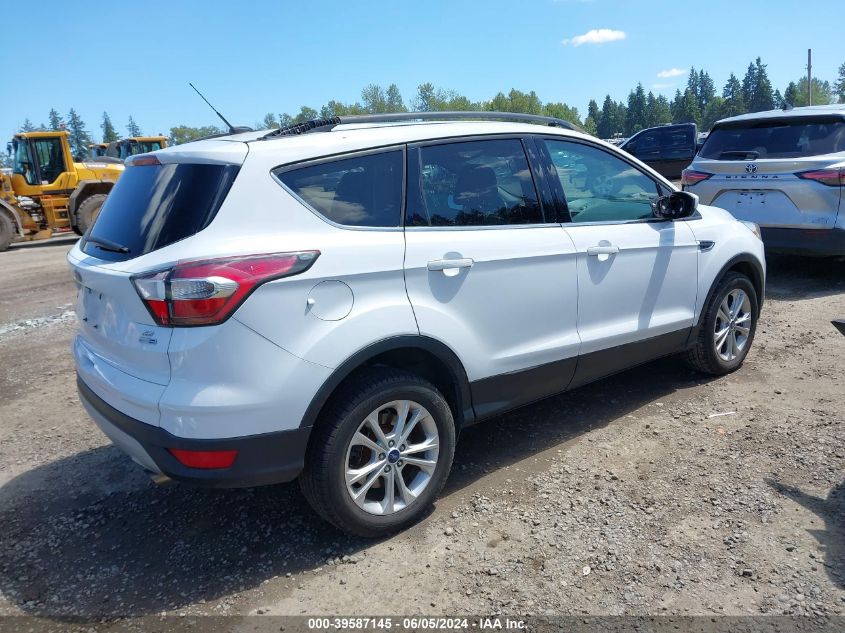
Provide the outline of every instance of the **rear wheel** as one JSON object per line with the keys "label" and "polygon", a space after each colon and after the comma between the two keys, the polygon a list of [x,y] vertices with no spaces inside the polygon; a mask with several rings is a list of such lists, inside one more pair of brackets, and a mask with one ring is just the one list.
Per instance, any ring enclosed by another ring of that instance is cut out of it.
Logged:
{"label": "rear wheel", "polygon": [[107,194],[94,194],[85,199],[78,207],[76,212],[77,218],[77,224],[74,230],[81,235],[85,234],[94,222],[99,214],[101,208],[107,197]]}
{"label": "rear wheel", "polygon": [[15,226],[11,218],[4,212],[0,210],[0,252],[7,250],[15,236]]}
{"label": "rear wheel", "polygon": [[391,533],[413,524],[425,514],[442,488],[450,471],[455,447],[455,431],[453,418],[447,402],[432,384],[410,373],[385,368],[376,370],[350,384],[339,392],[314,430],[300,483],[305,497],[321,516],[345,532],[366,537],[377,537]]}
{"label": "rear wheel", "polygon": [[703,312],[698,337],[694,347],[687,352],[687,362],[693,368],[703,372],[715,375],[722,375],[732,372],[740,367],[748,353],[754,338],[759,310],[758,298],[754,287],[749,278],[739,272],[729,272],[718,284]]}

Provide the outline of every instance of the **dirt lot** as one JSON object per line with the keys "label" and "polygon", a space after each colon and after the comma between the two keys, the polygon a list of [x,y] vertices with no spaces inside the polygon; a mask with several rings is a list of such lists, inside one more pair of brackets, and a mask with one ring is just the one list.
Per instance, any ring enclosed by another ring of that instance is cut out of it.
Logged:
{"label": "dirt lot", "polygon": [[0,614],[123,616],[167,613],[390,614],[774,614],[845,613],[845,389],[842,362],[845,340],[828,322],[835,316],[845,317],[845,264],[787,259],[770,262],[769,292],[755,344],[743,370],[715,381],[697,376],[670,358],[466,430],[459,444],[455,470],[434,512],[417,527],[378,543],[343,537],[312,515],[294,485],[235,491],[194,490],[176,485],[156,487],[89,422],[76,397],[69,347],[73,332],[73,285],[63,260],[69,241],[18,248],[3,254],[0,281]]}

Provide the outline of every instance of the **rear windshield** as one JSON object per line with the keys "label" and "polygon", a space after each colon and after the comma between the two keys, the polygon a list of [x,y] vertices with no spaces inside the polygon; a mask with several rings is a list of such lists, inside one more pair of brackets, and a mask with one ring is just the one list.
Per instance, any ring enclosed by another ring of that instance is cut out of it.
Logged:
{"label": "rear windshield", "polygon": [[743,160],[773,158],[797,158],[841,152],[845,151],[845,120],[834,117],[803,117],[788,119],[775,119],[730,123],[718,126],[711,131],[700,152],[701,158],[720,160]]}
{"label": "rear windshield", "polygon": [[[158,249],[190,236],[208,226],[228,192],[239,168],[229,165],[183,164],[128,166],[108,196],[82,248],[86,254],[112,261],[131,259]],[[129,252],[116,252],[117,247],[125,247]]]}

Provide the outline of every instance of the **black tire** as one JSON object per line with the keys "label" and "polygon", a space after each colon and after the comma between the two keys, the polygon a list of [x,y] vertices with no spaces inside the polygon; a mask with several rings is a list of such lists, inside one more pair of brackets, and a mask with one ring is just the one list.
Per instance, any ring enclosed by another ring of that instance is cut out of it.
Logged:
{"label": "black tire", "polygon": [[[753,284],[747,276],[741,273],[730,271],[716,285],[702,314],[698,335],[693,347],[687,351],[685,360],[691,368],[712,375],[723,375],[734,371],[741,366],[753,343],[759,312],[759,304],[757,294]],[[730,293],[736,290],[742,290],[747,296],[750,303],[750,324],[747,338],[741,350],[733,359],[727,360],[721,357],[716,351],[716,328],[720,305]]]}
{"label": "black tire", "polygon": [[[304,496],[318,514],[344,532],[367,538],[381,537],[403,529],[418,521],[427,513],[445,483],[451,468],[456,440],[454,420],[447,402],[432,384],[409,372],[387,368],[374,368],[365,374],[341,387],[321,415],[313,431],[305,461],[305,467],[299,479]],[[347,450],[360,425],[369,415],[380,407],[395,400],[410,400],[427,409],[437,429],[439,449],[436,465],[426,486],[413,502],[391,514],[370,514],[355,504],[346,485]]]}
{"label": "black tire", "polygon": [[16,234],[14,222],[12,220],[4,211],[0,210],[0,252],[3,252],[7,250],[12,242]]}
{"label": "black tire", "polygon": [[77,222],[75,231],[81,235],[85,234],[93,224],[101,208],[107,197],[107,194],[95,194],[90,196],[80,203],[76,212]]}

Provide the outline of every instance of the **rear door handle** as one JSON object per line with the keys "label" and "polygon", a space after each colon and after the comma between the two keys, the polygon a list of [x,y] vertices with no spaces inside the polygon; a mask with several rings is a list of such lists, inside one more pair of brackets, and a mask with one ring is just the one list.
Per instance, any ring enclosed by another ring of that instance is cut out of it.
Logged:
{"label": "rear door handle", "polygon": [[433,260],[428,262],[427,267],[429,271],[445,271],[451,269],[469,268],[474,264],[474,260],[470,258],[465,258],[461,259],[447,259]]}
{"label": "rear door handle", "polygon": [[619,252],[619,247],[614,245],[603,245],[599,246],[593,246],[587,248],[587,254],[591,256],[605,255],[616,254]]}

